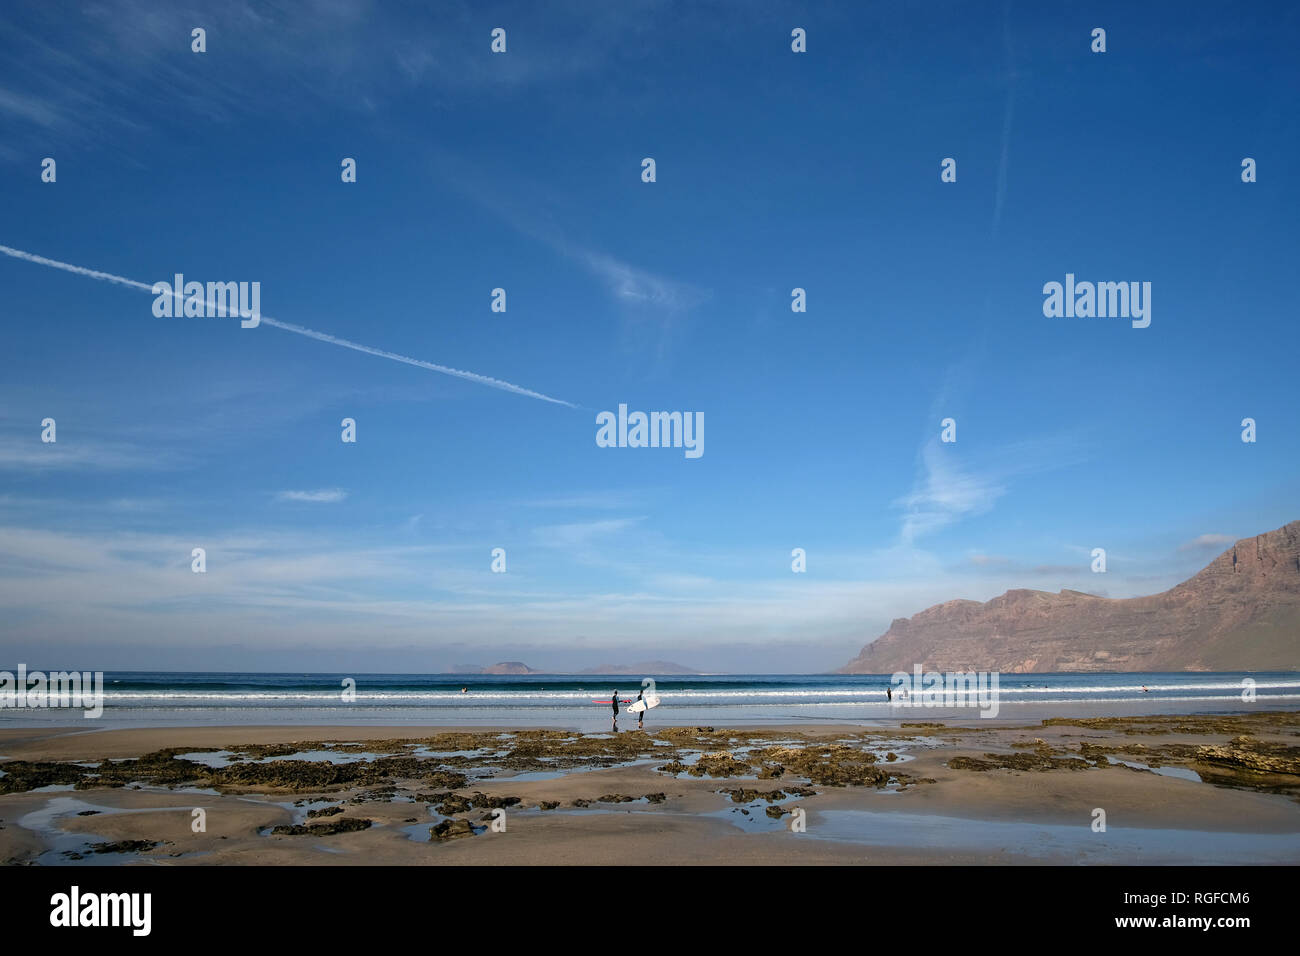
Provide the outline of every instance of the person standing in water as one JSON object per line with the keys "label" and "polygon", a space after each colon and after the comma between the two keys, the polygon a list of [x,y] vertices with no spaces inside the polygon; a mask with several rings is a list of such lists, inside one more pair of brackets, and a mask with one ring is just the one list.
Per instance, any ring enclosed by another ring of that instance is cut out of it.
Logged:
{"label": "person standing in water", "polygon": [[612,695],[612,728],[613,732],[618,733],[617,720],[619,713],[619,692],[616,688]]}
{"label": "person standing in water", "polygon": [[[642,709],[637,712],[638,722],[638,730],[643,730],[643,721],[646,710]],[[644,689],[638,693],[637,702],[643,702],[644,698]]]}

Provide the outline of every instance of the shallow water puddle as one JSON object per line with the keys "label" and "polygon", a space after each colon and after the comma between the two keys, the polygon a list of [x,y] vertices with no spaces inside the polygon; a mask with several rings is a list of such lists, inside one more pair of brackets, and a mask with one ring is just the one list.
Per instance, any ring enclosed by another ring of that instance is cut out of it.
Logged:
{"label": "shallow water puddle", "polygon": [[71,832],[63,830],[56,822],[62,818],[91,811],[96,815],[112,816],[116,815],[163,812],[191,812],[189,807],[126,809],[107,807],[89,803],[76,797],[54,797],[40,809],[31,811],[17,820],[19,826],[36,833],[50,845],[36,860],[39,865],[119,865],[129,862],[156,862],[158,857],[147,857],[140,852],[96,854],[91,848],[93,844],[112,842],[109,838],[88,832]]}
{"label": "shallow water puddle", "polygon": [[1122,862],[1152,864],[1279,864],[1300,862],[1300,832],[1264,834],[1182,829],[1135,828],[1110,826],[1105,833],[1093,833],[1089,822],[1074,825],[994,821],[901,812],[854,810],[828,810],[809,815],[806,837],[910,850],[920,848],[1029,856],[1074,858],[1079,863]]}
{"label": "shallow water puddle", "polygon": [[393,755],[368,752],[343,752],[331,750],[312,750],[296,752],[292,754],[269,756],[254,758],[233,759],[238,752],[223,750],[218,751],[177,754],[176,759],[189,761],[215,769],[222,769],[237,763],[256,763],[261,764],[284,761],[326,762],[336,764],[345,764],[370,761]]}
{"label": "shallow water puddle", "polygon": [[1123,765],[1131,768],[1148,771],[1159,775],[1196,782],[1202,782],[1201,776],[1194,770],[1178,767],[1153,767],[1140,763],[1107,756],[1111,765]]}

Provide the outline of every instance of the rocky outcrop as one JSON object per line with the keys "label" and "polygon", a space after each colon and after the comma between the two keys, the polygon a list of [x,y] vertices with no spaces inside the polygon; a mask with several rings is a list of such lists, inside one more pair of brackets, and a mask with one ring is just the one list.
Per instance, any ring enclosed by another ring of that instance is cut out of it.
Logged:
{"label": "rocky outcrop", "polygon": [[522,662],[512,661],[508,662],[501,662],[481,668],[480,673],[487,675],[518,675],[537,674],[542,672],[532,668]]}

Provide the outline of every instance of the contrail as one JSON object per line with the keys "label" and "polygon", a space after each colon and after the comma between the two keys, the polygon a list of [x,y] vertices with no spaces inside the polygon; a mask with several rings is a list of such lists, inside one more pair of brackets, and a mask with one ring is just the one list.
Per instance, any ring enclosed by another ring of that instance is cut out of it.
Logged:
{"label": "contrail", "polygon": [[[459,378],[479,384],[575,409],[580,406],[505,381],[468,371],[456,369],[368,346],[339,337],[261,315],[260,322],[279,329],[331,344]],[[152,285],[109,273],[90,269],[51,259],[0,244],[0,252],[10,257],[58,269],[78,275],[140,289],[154,294]],[[180,289],[173,293],[180,299]]]}

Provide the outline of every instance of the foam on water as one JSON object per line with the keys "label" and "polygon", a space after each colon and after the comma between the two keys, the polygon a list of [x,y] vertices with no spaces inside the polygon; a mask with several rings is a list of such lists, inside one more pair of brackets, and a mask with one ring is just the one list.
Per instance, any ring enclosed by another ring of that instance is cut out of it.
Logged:
{"label": "foam on water", "polygon": [[[105,716],[85,724],[96,729],[118,726],[175,726],[249,724],[425,724],[431,726],[561,726],[585,731],[608,726],[609,707],[591,702],[618,686],[637,686],[637,678],[582,675],[356,675],[356,702],[343,702],[339,692],[341,674],[192,674],[125,672],[105,675]],[[727,725],[841,721],[885,725],[897,722],[977,718],[979,707],[921,707],[884,695],[891,675],[701,675],[656,677],[655,691],[664,702],[645,716],[649,728],[671,724]],[[1053,716],[1137,716],[1154,714],[1238,712],[1259,709],[1300,709],[1300,673],[1088,673],[1084,674],[1000,674],[996,720],[1032,720]],[[74,719],[66,709],[0,708],[0,726],[83,723],[79,710]],[[1254,700],[1242,701],[1245,679],[1254,681]],[[634,715],[621,713],[625,725],[634,722]]]}

